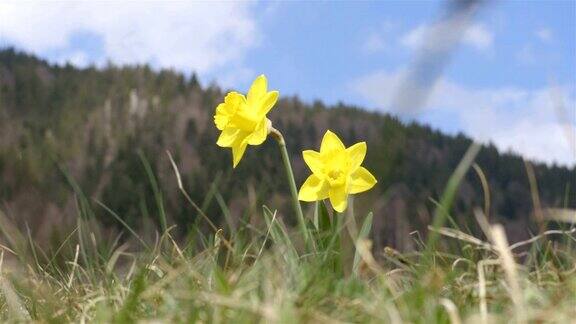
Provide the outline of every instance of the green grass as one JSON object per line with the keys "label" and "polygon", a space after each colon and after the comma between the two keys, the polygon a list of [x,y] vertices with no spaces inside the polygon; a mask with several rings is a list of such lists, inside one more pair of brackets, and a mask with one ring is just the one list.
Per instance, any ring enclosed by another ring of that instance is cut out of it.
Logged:
{"label": "green grass", "polygon": [[[139,246],[139,252],[128,252],[138,245],[138,239],[126,244],[103,244],[93,240],[82,249],[74,234],[52,261],[39,247],[24,246],[15,256],[5,248],[3,254],[0,309],[2,321],[29,320],[54,323],[87,321],[127,323],[137,320],[157,320],[167,322],[310,322],[382,322],[444,323],[476,318],[479,322],[484,315],[488,322],[507,322],[514,319],[536,322],[570,322],[576,315],[576,252],[567,245],[574,240],[574,235],[562,234],[553,241],[538,240],[516,268],[515,278],[508,278],[497,248],[489,242],[478,243],[461,234],[462,251],[432,252],[431,264],[421,253],[399,254],[391,250],[370,252],[369,241],[360,240],[357,249],[353,247],[347,230],[340,231],[342,240],[338,242],[317,231],[313,231],[319,243],[316,253],[302,253],[302,243],[295,233],[290,233],[277,216],[265,210],[267,225],[260,229],[240,228],[226,237],[221,233],[207,234],[194,242],[177,244],[167,231],[149,249]],[[521,299],[515,302],[510,279],[516,281]],[[483,302],[486,306],[486,314],[481,312]]]}
{"label": "green grass", "polygon": [[[122,237],[112,235],[97,223],[86,198],[78,192],[78,222],[76,227],[61,237],[58,243],[48,247],[38,246],[27,233],[20,232],[3,214],[0,221],[4,246],[1,246],[0,319],[4,322],[78,322],[129,323],[137,321],[166,322],[252,323],[337,322],[378,323],[568,323],[576,318],[576,231],[574,226],[542,233],[530,241],[509,245],[499,225],[488,224],[481,211],[475,211],[483,235],[479,238],[455,228],[444,227],[449,215],[449,208],[459,181],[472,162],[474,156],[467,155],[449,183],[437,211],[427,242],[421,242],[419,251],[400,253],[391,248],[380,251],[372,250],[369,238],[373,215],[354,215],[351,207],[347,215],[333,215],[323,203],[318,203],[306,229],[314,244],[305,244],[300,229],[287,227],[282,217],[269,207],[251,215],[236,227],[212,224],[184,190],[178,176],[179,188],[202,216],[185,239],[175,239],[162,206],[162,197],[152,174],[148,172],[157,197],[158,222],[166,230],[155,236],[128,227],[117,214],[102,203],[96,204],[126,228]],[[222,214],[229,211],[223,206]]]}

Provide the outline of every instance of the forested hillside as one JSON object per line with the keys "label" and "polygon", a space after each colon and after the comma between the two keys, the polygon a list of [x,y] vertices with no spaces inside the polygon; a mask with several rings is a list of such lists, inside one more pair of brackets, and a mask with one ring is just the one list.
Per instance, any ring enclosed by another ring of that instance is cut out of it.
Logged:
{"label": "forested hillside", "polygon": [[[244,158],[236,169],[232,169],[230,152],[216,146],[217,131],[213,124],[213,111],[227,90],[200,84],[194,76],[188,77],[173,71],[154,71],[146,66],[77,69],[71,66],[54,66],[32,56],[7,49],[0,52],[0,198],[2,211],[21,226],[29,225],[33,235],[40,240],[49,239],[55,230],[61,232],[73,224],[78,211],[79,189],[88,198],[95,218],[107,226],[120,228],[120,224],[96,200],[107,206],[134,228],[157,224],[160,210],[164,209],[182,236],[199,215],[180,193],[166,151],[171,151],[182,173],[184,185],[194,201],[216,222],[224,224],[228,212],[228,223],[246,221],[257,222],[263,204],[278,210],[289,222],[292,217],[285,185],[280,156],[274,142],[270,141],[259,147],[249,147]],[[307,172],[299,151],[317,147],[325,130],[330,129],[339,134],[348,146],[363,139],[369,144],[365,164],[379,181],[375,189],[357,199],[355,209],[358,215],[374,211],[374,236],[378,245],[392,244],[401,249],[411,249],[413,241],[412,231],[424,229],[448,179],[472,141],[465,136],[448,136],[420,124],[406,124],[389,115],[369,112],[347,105],[327,107],[320,102],[305,103],[296,98],[283,97],[269,117],[284,134],[292,153],[297,182],[301,184]],[[528,232],[515,224],[526,224],[532,217],[533,203],[524,162],[520,156],[500,152],[493,146],[484,146],[475,161],[486,175],[490,189],[490,217],[502,220],[517,238]],[[576,206],[576,169],[535,163],[534,167],[541,203],[546,207]],[[474,207],[484,207],[484,194],[477,174],[472,169],[461,187],[452,214],[459,224],[468,224]],[[155,193],[146,168],[148,163],[162,194]]]}

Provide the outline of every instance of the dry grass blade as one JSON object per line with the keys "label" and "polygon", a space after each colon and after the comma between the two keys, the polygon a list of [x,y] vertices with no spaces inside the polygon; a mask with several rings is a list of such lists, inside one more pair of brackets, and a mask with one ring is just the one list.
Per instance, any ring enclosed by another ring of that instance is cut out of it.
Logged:
{"label": "dry grass blade", "polygon": [[444,307],[449,316],[451,324],[460,324],[461,322],[460,316],[458,312],[458,310],[455,304],[450,300],[446,298],[441,298],[440,300],[440,304]]}
{"label": "dry grass blade", "polygon": [[576,209],[558,208],[549,208],[543,210],[543,214],[545,219],[555,221],[567,223],[576,224]]}
{"label": "dry grass blade", "polygon": [[513,250],[521,246],[526,245],[532,243],[549,235],[554,235],[552,234],[561,235],[570,235],[576,233],[576,228],[571,228],[573,229],[565,231],[559,230],[549,230],[542,233],[527,240],[515,243],[511,245],[510,244],[510,249]]}
{"label": "dry grass blade", "polygon": [[481,229],[489,240],[492,241],[490,224],[484,213],[479,209],[474,209],[474,215],[477,222]]}
{"label": "dry grass blade", "polygon": [[[190,203],[209,225],[216,234],[219,229],[215,225],[210,219],[202,210],[191,198],[185,189],[184,189],[179,170],[170,152],[166,151],[176,176],[179,189],[185,197],[189,203]],[[229,250],[233,252],[233,248],[229,241],[222,237],[224,243]]]}
{"label": "dry grass blade", "polygon": [[486,177],[484,173],[480,167],[476,162],[472,166],[479,178],[481,182],[482,187],[484,196],[484,214],[488,217],[490,213],[491,198],[489,185]]}
{"label": "dry grass blade", "polygon": [[535,174],[534,169],[531,163],[525,160],[524,162],[529,182],[531,195],[533,203],[535,221],[538,224],[540,233],[544,232],[545,229],[544,218],[542,211],[542,207],[540,199],[537,181]]}
{"label": "dry grass blade", "polygon": [[0,249],[4,250],[3,251],[5,250],[11,253],[16,256],[17,256],[17,253],[11,249],[6,246],[2,244],[0,244]]}
{"label": "dry grass blade", "polygon": [[503,226],[499,224],[495,224],[491,228],[493,243],[499,255],[501,264],[505,273],[506,281],[509,286],[511,298],[515,308],[516,319],[518,323],[526,323],[525,315],[526,316],[524,304],[523,300],[523,296],[516,264],[513,257]]}
{"label": "dry grass blade", "polygon": [[486,295],[486,280],[485,271],[484,267],[488,265],[497,265],[501,263],[497,260],[486,259],[478,262],[477,266],[478,280],[478,286],[479,306],[480,310],[481,320],[483,324],[488,324],[488,313]]}
{"label": "dry grass blade", "polygon": [[72,286],[74,275],[76,268],[78,265],[78,260],[80,249],[80,247],[77,243],[76,247],[74,260],[72,264],[72,268],[70,273],[67,285],[67,287],[69,290]]}
{"label": "dry grass blade", "polygon": [[490,244],[479,239],[471,235],[467,234],[455,229],[443,227],[436,229],[431,226],[427,226],[430,231],[436,232],[442,235],[464,241],[478,246],[485,249],[490,250],[494,250],[494,247]]}
{"label": "dry grass blade", "polygon": [[375,273],[373,274],[380,275],[386,273],[376,261],[373,256],[371,251],[372,247],[372,242],[367,239],[362,239],[357,241],[357,246],[356,246],[358,253],[362,259],[365,264]]}

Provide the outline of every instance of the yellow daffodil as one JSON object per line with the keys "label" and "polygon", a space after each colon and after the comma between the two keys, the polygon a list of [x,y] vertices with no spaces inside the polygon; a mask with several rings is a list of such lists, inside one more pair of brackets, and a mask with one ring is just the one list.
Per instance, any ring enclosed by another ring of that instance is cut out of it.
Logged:
{"label": "yellow daffodil", "polygon": [[231,92],[226,95],[224,102],[217,106],[214,118],[215,124],[221,133],[217,141],[217,145],[223,147],[231,147],[233,155],[233,166],[236,167],[245,152],[247,145],[260,145],[265,141],[268,134],[271,123],[266,116],[267,114],[275,104],[279,95],[278,91],[267,91],[267,80],[264,75],[260,75],[255,79],[250,88],[246,97],[238,92]]}
{"label": "yellow daffodil", "polygon": [[317,201],[329,198],[334,209],[339,212],[343,212],[347,206],[347,198],[349,194],[354,194],[366,191],[372,188],[377,182],[374,176],[365,168],[361,166],[366,154],[367,147],[365,142],[356,143],[347,149],[337,135],[330,131],[327,131],[322,140],[320,151],[307,150],[303,152],[303,158],[313,174],[309,176],[302,186],[299,192],[298,199],[304,201]]}

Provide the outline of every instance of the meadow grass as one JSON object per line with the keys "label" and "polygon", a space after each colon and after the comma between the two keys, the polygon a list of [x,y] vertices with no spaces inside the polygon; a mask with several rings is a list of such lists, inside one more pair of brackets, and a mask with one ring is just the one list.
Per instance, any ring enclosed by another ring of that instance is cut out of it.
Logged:
{"label": "meadow grass", "polygon": [[[182,193],[198,213],[200,220],[191,228],[187,239],[176,239],[162,207],[162,196],[150,168],[146,169],[156,196],[160,227],[155,237],[126,225],[121,217],[101,203],[97,202],[125,228],[122,236],[110,237],[94,218],[90,202],[76,185],[78,213],[77,226],[61,238],[60,243],[52,247],[38,246],[27,231],[20,231],[2,214],[0,218],[0,227],[5,244],[0,247],[0,317],[3,322],[84,322],[121,323],[144,322],[271,323],[331,323],[335,322],[380,323],[567,323],[576,320],[576,229],[573,225],[541,232],[529,241],[509,243],[501,225],[489,223],[481,210],[475,211],[477,221],[484,234],[476,236],[445,224],[450,218],[449,211],[459,182],[472,164],[476,148],[471,148],[450,180],[438,207],[426,241],[418,240],[416,251],[401,253],[391,248],[380,251],[373,250],[370,237],[373,215],[354,215],[352,206],[345,215],[333,213],[319,201],[312,216],[307,218],[306,234],[313,243],[307,245],[300,229],[287,226],[282,216],[266,205],[251,217],[264,219],[261,223],[245,220],[235,227],[221,228],[210,219],[185,191],[175,164],[177,183]],[[222,215],[230,214],[223,205]],[[573,218],[564,210],[558,212]]]}

